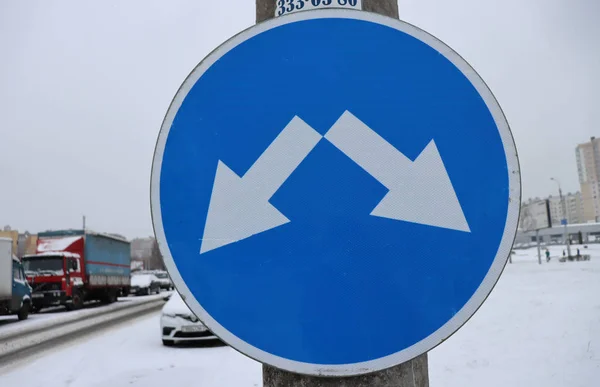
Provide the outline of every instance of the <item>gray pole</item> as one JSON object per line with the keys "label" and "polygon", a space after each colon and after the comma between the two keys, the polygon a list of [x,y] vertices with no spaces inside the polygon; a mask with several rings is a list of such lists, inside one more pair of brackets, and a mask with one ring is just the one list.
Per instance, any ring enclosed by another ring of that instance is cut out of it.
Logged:
{"label": "gray pole", "polygon": [[[429,386],[427,353],[412,360],[385,370],[362,376],[346,378],[325,378],[300,375],[284,371],[265,365],[263,367],[263,387],[270,387],[425,387]],[[398,5],[397,0],[363,0],[363,10],[376,13],[395,18],[399,18]],[[276,0],[256,0],[256,19],[258,23],[275,17]]]}
{"label": "gray pole", "polygon": [[565,220],[564,224],[563,235],[564,241],[567,247],[567,256],[569,257],[571,256],[571,252],[568,234],[567,217],[566,206],[561,187],[560,182],[556,179],[555,178],[551,178],[551,180],[555,181],[557,183],[559,191],[559,197],[561,202],[562,216],[561,222],[563,218]]}
{"label": "gray pole", "polygon": [[536,238],[537,246],[538,262],[541,266],[542,263],[541,256],[541,246],[540,242],[539,229],[536,229]]}
{"label": "gray pole", "polygon": [[570,241],[570,239],[568,233],[567,219],[566,206],[564,197],[562,193],[562,190],[559,183],[559,193],[563,215],[563,219],[565,220],[564,225],[564,232],[565,242],[567,245],[567,254],[569,258],[571,256]]}

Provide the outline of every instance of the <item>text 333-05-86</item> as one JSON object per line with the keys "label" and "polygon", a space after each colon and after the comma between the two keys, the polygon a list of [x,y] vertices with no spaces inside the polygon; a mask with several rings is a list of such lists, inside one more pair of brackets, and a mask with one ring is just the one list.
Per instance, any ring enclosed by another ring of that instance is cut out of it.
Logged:
{"label": "text 333-05-86", "polygon": [[360,8],[361,2],[360,0],[277,0],[276,16],[280,16],[297,11],[328,7]]}

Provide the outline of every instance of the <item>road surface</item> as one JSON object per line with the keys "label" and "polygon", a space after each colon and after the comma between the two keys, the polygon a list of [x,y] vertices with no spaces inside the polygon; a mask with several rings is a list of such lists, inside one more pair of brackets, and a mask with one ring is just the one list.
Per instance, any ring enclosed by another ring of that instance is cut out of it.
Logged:
{"label": "road surface", "polygon": [[96,302],[88,302],[82,309],[74,311],[69,311],[63,306],[49,308],[43,309],[40,313],[30,314],[27,320],[19,321],[15,315],[5,316],[0,316],[0,340],[11,335],[19,334],[20,332],[43,328],[60,322],[61,323],[80,317],[98,314],[103,312],[122,307],[126,304],[132,306],[152,300],[162,299],[171,293],[170,291],[155,295],[145,296],[140,296],[120,297],[117,303],[106,305]]}

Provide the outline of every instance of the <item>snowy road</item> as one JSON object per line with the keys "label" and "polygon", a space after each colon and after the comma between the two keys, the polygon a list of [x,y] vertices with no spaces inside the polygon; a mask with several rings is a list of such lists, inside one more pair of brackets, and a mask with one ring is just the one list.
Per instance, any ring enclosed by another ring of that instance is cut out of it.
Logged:
{"label": "snowy road", "polygon": [[[508,266],[492,294],[475,316],[456,334],[429,354],[431,387],[588,387],[597,385],[600,374],[600,247],[591,247],[592,261],[559,263],[554,259],[548,264],[538,265],[535,250],[517,251],[513,264]],[[140,319],[66,345],[36,359],[29,359],[27,363],[0,370],[0,385],[26,387],[162,387],[172,385],[209,386],[213,387],[261,386],[261,365],[226,347],[202,347],[166,348],[160,344],[158,315]],[[550,252],[556,256],[561,251],[555,249]]]}
{"label": "snowy road", "polygon": [[154,300],[162,299],[172,292],[164,292],[157,295],[130,297],[120,297],[117,303],[106,305],[96,302],[87,303],[83,309],[74,311],[67,311],[65,307],[57,307],[44,309],[40,313],[30,314],[27,320],[19,321],[16,316],[0,316],[0,340],[27,331],[42,329],[52,325],[65,323],[82,317],[95,315],[126,307],[132,307],[136,305]]}

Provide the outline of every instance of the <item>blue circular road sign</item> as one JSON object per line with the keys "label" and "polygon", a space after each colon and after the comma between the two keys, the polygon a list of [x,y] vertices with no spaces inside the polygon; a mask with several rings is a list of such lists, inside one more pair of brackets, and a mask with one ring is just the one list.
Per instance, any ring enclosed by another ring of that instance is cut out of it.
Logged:
{"label": "blue circular road sign", "polygon": [[189,307],[215,334],[246,355],[273,366],[304,374],[345,376],[372,372],[410,360],[441,343],[469,319],[486,298],[499,277],[509,255],[517,226],[520,198],[520,174],[515,146],[506,120],[494,96],[474,70],[453,50],[427,33],[407,23],[369,13],[345,10],[300,12],[254,26],[224,43],[194,69],[177,93],[163,123],[156,148],[152,174],[151,199],[154,228],[168,270]]}

